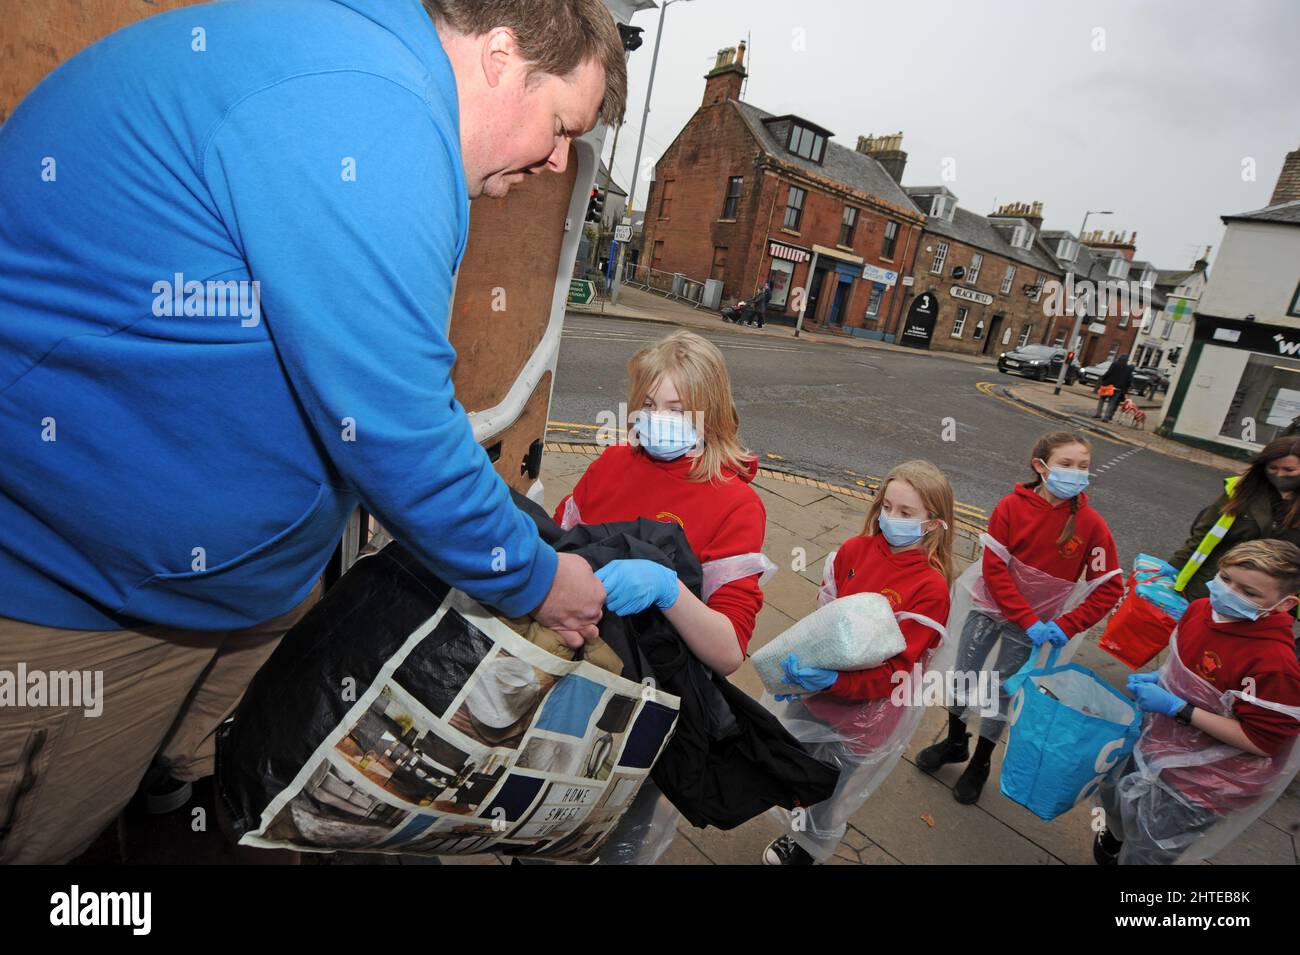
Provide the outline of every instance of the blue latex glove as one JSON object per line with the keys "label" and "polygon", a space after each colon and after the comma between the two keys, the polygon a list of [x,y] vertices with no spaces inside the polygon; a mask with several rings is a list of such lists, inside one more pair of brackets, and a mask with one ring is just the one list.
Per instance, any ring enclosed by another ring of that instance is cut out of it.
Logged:
{"label": "blue latex glove", "polygon": [[622,616],[638,613],[653,606],[663,610],[671,609],[679,595],[678,578],[673,570],[653,561],[641,559],[614,560],[594,572],[606,589],[606,605],[612,613]]}
{"label": "blue latex glove", "polygon": [[1157,683],[1140,680],[1130,677],[1127,683],[1128,690],[1134,694],[1136,705],[1144,712],[1158,713],[1173,717],[1185,707],[1186,701],[1161,687]]}
{"label": "blue latex glove", "polygon": [[814,667],[799,666],[796,654],[790,653],[783,663],[783,667],[787,683],[796,684],[809,692],[816,692],[826,689],[835,683],[838,677],[838,671]]}
{"label": "blue latex glove", "polygon": [[1047,640],[1055,647],[1064,647],[1070,638],[1054,620],[1043,625],[1045,629],[1044,632]]}
{"label": "blue latex glove", "polygon": [[1033,644],[1035,648],[1041,647],[1043,643],[1049,639],[1050,632],[1046,623],[1039,621],[1030,626],[1026,632]]}
{"label": "blue latex glove", "polygon": [[1154,671],[1143,673],[1136,673],[1129,676],[1127,680],[1127,685],[1131,692],[1134,684],[1146,684],[1158,682],[1158,673]]}
{"label": "blue latex glove", "polygon": [[1160,561],[1158,567],[1160,574],[1171,578],[1177,578],[1179,571],[1166,561]]}
{"label": "blue latex glove", "polygon": [[665,611],[673,606],[679,596],[678,579],[674,570],[652,561],[643,559],[613,560],[594,572],[606,589],[606,605],[611,612],[620,616],[635,614],[654,606]]}

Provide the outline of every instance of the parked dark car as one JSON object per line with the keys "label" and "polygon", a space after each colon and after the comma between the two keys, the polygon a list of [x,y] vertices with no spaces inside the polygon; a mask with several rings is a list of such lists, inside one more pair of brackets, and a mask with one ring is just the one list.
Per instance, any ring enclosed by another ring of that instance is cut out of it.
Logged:
{"label": "parked dark car", "polygon": [[1112,359],[1108,359],[1093,365],[1084,367],[1079,371],[1078,380],[1082,383],[1089,386],[1095,386],[1111,367]]}
{"label": "parked dark car", "polygon": [[1133,369],[1133,384],[1132,389],[1138,396],[1145,397],[1167,392],[1170,384],[1170,379],[1166,374],[1155,368],[1149,367],[1142,367]]}
{"label": "parked dark car", "polygon": [[[1000,355],[997,365],[999,372],[1019,374],[1039,381],[1056,378],[1067,355],[1064,349],[1043,345],[1028,345]],[[1066,384],[1073,384],[1077,378],[1079,371],[1077,363],[1072,360],[1066,372],[1065,380]]]}

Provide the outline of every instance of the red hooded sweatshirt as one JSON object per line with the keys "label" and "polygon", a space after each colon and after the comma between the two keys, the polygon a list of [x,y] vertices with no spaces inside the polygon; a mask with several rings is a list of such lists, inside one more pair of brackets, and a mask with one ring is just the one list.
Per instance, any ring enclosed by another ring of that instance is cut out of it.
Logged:
{"label": "red hooded sweatshirt", "polygon": [[[949,586],[943,575],[929,564],[925,552],[919,548],[893,552],[882,534],[849,538],[836,552],[833,563],[837,597],[869,592],[885,595],[895,612],[906,611],[931,618],[940,625],[946,625],[950,607]],[[897,672],[909,673],[924,653],[942,639],[935,630],[916,621],[904,620],[899,624],[906,644],[904,651],[877,666],[857,671],[841,671],[835,683],[819,694],[843,700],[862,701],[889,698],[894,689],[893,674]]]}
{"label": "red hooded sweatshirt", "polygon": [[[1079,493],[1074,532],[1064,543],[1057,544],[1071,512],[1072,501],[1051,505],[1031,487],[1020,484],[995,507],[988,524],[988,534],[1006,547],[1014,558],[1062,580],[1075,581],[1084,573],[1088,581],[1120,567],[1116,546],[1108,527],[1101,515],[1089,506],[1087,494]],[[989,548],[984,549],[982,561],[983,578],[989,593],[1008,620],[1025,630],[1038,621],[1038,616],[1018,590],[1004,561]],[[1090,594],[1078,607],[1055,620],[1069,638],[1099,622],[1114,606],[1123,594],[1122,575],[1117,574]]]}
{"label": "red hooded sweatshirt", "polygon": [[[571,493],[556,507],[555,520],[561,522],[571,497],[584,524],[630,521],[640,518],[677,522],[684,530],[688,543],[701,563],[732,556],[762,552],[766,520],[764,504],[750,484],[758,469],[755,459],[743,473],[730,472],[723,480],[699,482],[687,478],[695,459],[686,455],[674,461],[660,461],[629,445],[608,447],[587,469]],[[763,599],[757,574],[724,584],[707,600],[708,607],[725,615],[732,622],[742,651],[746,651]]]}
{"label": "red hooded sweatshirt", "polygon": [[[1291,615],[1274,611],[1256,621],[1242,620],[1214,621],[1208,597],[1191,603],[1178,625],[1177,640],[1180,661],[1193,673],[1210,684],[1220,694],[1233,690],[1251,691],[1257,699],[1292,706],[1300,706],[1300,664],[1296,660]],[[1202,806],[1221,814],[1253,804],[1263,787],[1260,770],[1261,757],[1246,753],[1215,764],[1213,771],[1193,767],[1165,769],[1162,779]],[[1248,739],[1271,757],[1285,759],[1300,732],[1300,723],[1285,714],[1235,698],[1232,712]],[[1165,731],[1172,731],[1173,718],[1156,715],[1139,745],[1146,752],[1158,752]],[[1205,746],[1219,745],[1217,740],[1204,733]]]}

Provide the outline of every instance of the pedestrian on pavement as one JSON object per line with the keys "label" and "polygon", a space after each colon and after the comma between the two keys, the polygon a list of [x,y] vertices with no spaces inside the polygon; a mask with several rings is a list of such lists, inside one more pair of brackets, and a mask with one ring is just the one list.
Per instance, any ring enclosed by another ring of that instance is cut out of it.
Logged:
{"label": "pedestrian on pavement", "polygon": [[1125,400],[1133,379],[1133,372],[1126,355],[1121,354],[1114,358],[1110,366],[1099,381],[1097,391],[1099,395],[1097,409],[1093,416],[1108,422],[1112,419],[1119,405]]}
{"label": "pedestrian on pavement", "polygon": [[[1080,434],[1054,431],[1039,438],[1029,459],[1034,479],[1017,487],[999,502],[991,515],[982,560],[970,566],[955,585],[949,627],[960,635],[955,664],[958,686],[998,686],[996,712],[989,712],[991,700],[974,701],[962,694],[949,709],[948,737],[918,753],[917,766],[931,772],[948,763],[970,761],[953,789],[954,799],[967,805],[977,801],[988,778],[992,753],[1005,728],[1009,700],[1000,683],[1021,668],[1044,642],[1060,648],[1106,616],[1123,595],[1118,555],[1109,527],[1083,493],[1089,482],[1091,447]],[[977,705],[984,711],[974,755],[970,755],[965,720],[967,708]]]}
{"label": "pedestrian on pavement", "polygon": [[[732,673],[742,664],[763,599],[761,581],[777,568],[762,554],[766,520],[765,507],[750,483],[757,472],[757,457],[741,444],[738,415],[724,358],[712,341],[682,329],[638,350],[628,364],[627,441],[609,446],[587,469],[553,515],[562,528],[643,518],[679,524],[705,572],[702,599],[687,590],[670,568],[645,560],[616,561],[597,571],[610,595],[609,610],[625,617],[657,605],[700,661],[722,676]],[[647,781],[601,856],[604,862],[653,862],[670,842],[677,814],[654,811],[659,791]]]}
{"label": "pedestrian on pavement", "polygon": [[531,614],[576,642],[595,634],[605,590],[581,557],[556,555],[512,502],[453,393],[447,328],[453,279],[468,240],[469,198],[502,195],[534,173],[565,170],[573,137],[622,115],[626,89],[624,50],[612,16],[599,0],[320,0],[215,4],[167,11],[112,34],[46,76],[0,128],[0,395],[0,670],[95,672],[103,677],[103,711],[91,719],[76,705],[11,708],[0,742],[0,862],[64,862],[80,854],[130,799],[155,754],[182,783],[212,773],[215,733],[279,638],[315,601],[318,579],[359,503],[444,580],[509,615]]}
{"label": "pedestrian on pavement", "polygon": [[754,303],[754,313],[757,320],[754,324],[760,329],[764,327],[765,323],[767,305],[770,300],[772,293],[772,285],[769,279],[756,296]]}
{"label": "pedestrian on pavement", "polygon": [[1217,574],[1218,557],[1239,543],[1259,539],[1280,539],[1300,546],[1300,439],[1300,435],[1276,438],[1258,452],[1244,472],[1224,479],[1224,492],[1196,516],[1186,539],[1163,570],[1175,580],[1175,588],[1191,602],[1209,596],[1207,585]]}
{"label": "pedestrian on pavement", "polygon": [[1098,792],[1107,827],[1094,838],[1094,860],[1099,864],[1167,864],[1203,861],[1220,852],[1278,799],[1300,768],[1300,670],[1292,647],[1292,615],[1300,588],[1300,548],[1282,540],[1257,540],[1240,543],[1225,554],[1210,584],[1209,597],[1191,602],[1172,637],[1170,654],[1159,671],[1131,675],[1127,687],[1146,716],[1135,750],[1119,773],[1108,775]]}
{"label": "pedestrian on pavement", "polygon": [[877,666],[855,671],[838,671],[800,665],[796,654],[786,661],[786,678],[808,691],[801,699],[770,704],[790,730],[819,758],[840,768],[840,780],[831,799],[806,808],[797,822],[792,814],[787,832],[768,845],[762,859],[768,865],[804,865],[825,863],[834,853],[846,831],[848,821],[897,765],[925,711],[913,704],[910,692],[897,701],[897,689],[930,668],[946,633],[952,578],[953,493],[949,480],[931,462],[916,460],[899,465],[886,476],[867,514],[862,533],[848,540],[826,558],[817,606],[857,593],[884,594],[895,612],[906,649]]}

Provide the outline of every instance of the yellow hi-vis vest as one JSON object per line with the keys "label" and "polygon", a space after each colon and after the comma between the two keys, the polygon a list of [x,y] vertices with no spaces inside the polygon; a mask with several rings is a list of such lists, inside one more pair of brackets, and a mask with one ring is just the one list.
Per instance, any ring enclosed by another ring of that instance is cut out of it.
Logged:
{"label": "yellow hi-vis vest", "polygon": [[[1204,563],[1210,554],[1223,539],[1236,520],[1236,515],[1221,514],[1218,520],[1201,541],[1175,579],[1174,590],[1181,592]],[[1225,479],[1225,495],[1231,499],[1240,480],[1241,476],[1233,476]]]}

